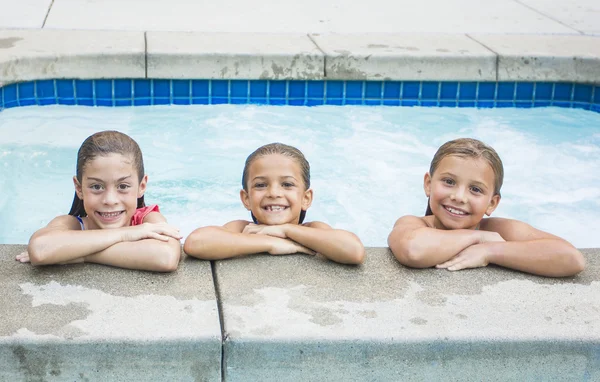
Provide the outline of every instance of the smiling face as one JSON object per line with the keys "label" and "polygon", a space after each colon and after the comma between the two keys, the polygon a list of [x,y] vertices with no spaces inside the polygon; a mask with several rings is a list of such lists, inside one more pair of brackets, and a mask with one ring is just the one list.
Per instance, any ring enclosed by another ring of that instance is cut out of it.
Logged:
{"label": "smiling face", "polygon": [[104,156],[99,156],[87,162],[83,171],[81,184],[76,177],[73,178],[77,195],[81,199],[88,217],[86,229],[120,228],[130,225],[131,219],[136,210],[138,198],[144,194],[147,182],[147,175],[138,183],[138,176],[132,158],[119,154],[111,154]]}
{"label": "smiling face", "polygon": [[434,216],[434,227],[441,229],[476,229],[484,215],[490,215],[496,208],[500,200],[500,196],[494,193],[494,171],[487,161],[481,158],[473,158],[449,155],[442,159],[432,177],[428,172],[425,176],[424,183],[425,194],[429,197],[429,204]]}
{"label": "smiling face", "polygon": [[300,167],[296,161],[288,156],[277,154],[271,154],[256,158],[249,166],[247,190],[240,190],[240,197],[245,207],[253,213],[259,224],[276,225],[289,223],[298,224],[301,211],[309,208],[312,201],[312,190],[306,190],[304,184]]}

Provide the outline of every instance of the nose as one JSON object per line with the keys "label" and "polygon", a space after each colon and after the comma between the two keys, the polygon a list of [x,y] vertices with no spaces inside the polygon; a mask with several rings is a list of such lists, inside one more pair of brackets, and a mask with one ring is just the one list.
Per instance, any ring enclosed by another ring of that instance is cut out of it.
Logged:
{"label": "nose", "polygon": [[275,197],[279,197],[281,194],[281,187],[277,184],[273,184],[275,185],[270,185],[268,188],[268,192],[267,196],[277,198]]}
{"label": "nose", "polygon": [[107,205],[109,205],[116,204],[118,199],[117,196],[117,191],[111,188],[108,188],[104,193],[104,198],[103,203]]}
{"label": "nose", "polygon": [[466,191],[463,187],[459,187],[455,189],[455,190],[451,195],[451,199],[457,201],[461,203],[466,203],[467,201],[467,195]]}

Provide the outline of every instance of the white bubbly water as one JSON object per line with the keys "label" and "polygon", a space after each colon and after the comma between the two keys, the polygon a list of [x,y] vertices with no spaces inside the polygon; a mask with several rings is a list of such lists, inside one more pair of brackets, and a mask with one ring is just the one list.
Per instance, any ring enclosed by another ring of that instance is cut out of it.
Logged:
{"label": "white bubbly water", "polygon": [[386,246],[388,235],[397,217],[409,214],[423,216],[427,202],[422,186],[424,175],[437,148],[446,141],[460,137],[474,137],[496,148],[504,163],[505,176],[501,202],[493,216],[519,219],[570,241],[578,247],[600,247],[596,230],[600,223],[600,114],[582,110],[551,108],[525,109],[497,109],[348,106],[299,107],[243,105],[217,105],[213,106],[166,106],[107,108],[65,106],[27,107],[0,111],[0,244],[26,243],[32,233],[58,215],[67,213],[72,202],[77,150],[86,137],[100,130],[119,130],[134,138],[142,149],[149,181],[146,196],[146,204],[158,204],[170,223],[179,226],[184,237],[199,226],[220,225],[235,219],[251,219],[239,200],[243,165],[247,156],[261,145],[278,141],[298,147],[310,162],[314,203],[307,213],[307,221],[318,220],[356,233],[367,246]]}

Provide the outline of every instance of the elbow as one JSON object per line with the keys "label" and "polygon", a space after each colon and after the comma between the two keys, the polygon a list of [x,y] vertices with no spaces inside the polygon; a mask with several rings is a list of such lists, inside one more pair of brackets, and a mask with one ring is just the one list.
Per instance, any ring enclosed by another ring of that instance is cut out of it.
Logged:
{"label": "elbow", "polygon": [[37,241],[30,241],[29,246],[28,244],[27,250],[29,257],[30,263],[35,266],[44,265],[49,265],[48,258],[48,254],[42,249],[40,245],[38,245]]}
{"label": "elbow", "polygon": [[357,265],[363,264],[366,256],[364,247],[361,245],[359,245],[355,248],[348,254],[346,263],[348,264]]}
{"label": "elbow", "polygon": [[167,273],[176,271],[178,267],[181,256],[181,248],[179,245],[177,251],[175,251],[169,246],[166,253],[161,257],[162,261],[157,264],[156,272],[162,272]]}
{"label": "elbow", "polygon": [[426,259],[422,256],[422,252],[408,241],[402,240],[398,241],[391,237],[391,234],[387,241],[391,251],[400,264],[408,267],[415,268],[427,268],[431,266],[425,261]]}
{"label": "elbow", "polygon": [[213,260],[206,252],[204,247],[206,241],[204,237],[206,233],[210,234],[210,232],[205,232],[211,230],[207,227],[208,228],[202,228],[195,231],[190,234],[185,241],[183,247],[183,251],[188,255],[199,259],[206,260]]}
{"label": "elbow", "polygon": [[586,264],[585,259],[581,252],[575,249],[573,254],[571,254],[569,263],[568,267],[567,267],[569,271],[566,275],[567,276],[572,276],[576,275],[584,270]]}

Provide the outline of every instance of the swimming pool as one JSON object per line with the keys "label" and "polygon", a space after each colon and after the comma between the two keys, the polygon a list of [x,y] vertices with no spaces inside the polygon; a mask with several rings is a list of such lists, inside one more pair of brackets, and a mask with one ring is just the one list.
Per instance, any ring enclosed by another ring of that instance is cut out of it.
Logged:
{"label": "swimming pool", "polygon": [[506,174],[502,200],[494,215],[522,219],[537,227],[566,238],[579,247],[600,247],[593,227],[600,223],[600,175],[600,114],[588,111],[557,108],[516,109],[435,108],[415,107],[411,108],[348,106],[296,107],[257,105],[165,106],[131,108],[99,108],[58,106],[5,109],[0,115],[0,128],[2,132],[0,210],[4,219],[0,234],[1,243],[25,243],[33,231],[45,224],[56,215],[68,212],[73,194],[71,178],[74,174],[76,151],[86,136],[103,129],[116,129],[131,135],[141,145],[149,178],[147,203],[158,203],[169,221],[180,226],[184,235],[199,226],[224,223],[230,220],[249,217],[239,201],[241,173],[246,156],[263,143],[280,141],[300,147],[311,163],[315,200],[307,215],[307,220],[319,220],[357,233],[367,246],[385,246],[387,236],[395,220],[405,214],[423,215],[426,203],[422,188],[422,178],[437,147],[447,140],[462,136],[479,138],[496,148],[504,162]]}

